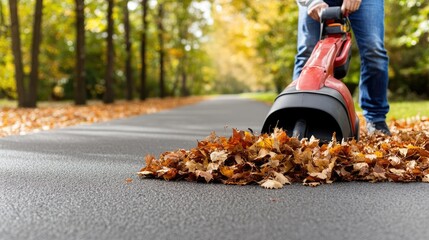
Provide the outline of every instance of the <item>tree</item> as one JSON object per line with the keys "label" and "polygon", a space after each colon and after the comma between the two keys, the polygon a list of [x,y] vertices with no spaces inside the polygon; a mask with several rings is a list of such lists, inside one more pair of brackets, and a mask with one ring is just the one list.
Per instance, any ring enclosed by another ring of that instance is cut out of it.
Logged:
{"label": "tree", "polygon": [[9,0],[11,22],[12,42],[12,49],[14,57],[16,87],[18,94],[18,107],[25,107],[32,108],[36,107],[37,97],[38,68],[39,63],[38,59],[39,53],[39,48],[41,40],[41,27],[43,3],[43,0],[37,0],[35,6],[33,29],[32,50],[31,57],[32,61],[30,78],[29,89],[26,88],[22,57],[21,42],[19,22],[17,1]]}
{"label": "tree", "polygon": [[[0,0],[0,98],[18,99],[18,106],[28,106],[36,100],[65,99],[74,99],[76,104],[85,104],[88,99],[103,99],[106,89],[105,85],[109,71],[113,72],[112,88],[115,99],[121,98],[132,99],[132,94],[140,99],[157,96],[217,93],[235,93],[247,91],[281,91],[291,80],[296,50],[296,26],[298,18],[298,8],[295,0],[272,1],[228,0],[182,0],[178,1],[164,0],[116,0],[113,9],[113,45],[117,34],[121,43],[121,51],[114,50],[114,67],[108,66],[107,40],[108,10],[108,1],[94,0],[73,0],[53,1],[31,0]],[[390,98],[418,98],[427,97],[429,92],[429,60],[428,35],[429,0],[385,0],[386,26],[385,42],[389,55],[389,88],[392,93]],[[351,65],[344,83],[358,83],[360,70],[359,55],[354,43]],[[120,21],[116,20],[117,15],[121,17]],[[114,8],[120,4],[120,9]]]}
{"label": "tree", "polygon": [[266,26],[263,31],[259,32],[257,38],[257,43],[256,47],[258,54],[264,61],[265,68],[269,70],[266,74],[271,77],[271,79],[277,93],[280,93],[292,80],[292,76],[296,50],[296,38],[295,34],[290,34],[295,31],[297,25],[298,15],[296,14],[292,15],[291,12],[296,12],[297,4],[292,1],[280,1],[282,2],[277,2],[254,5],[255,12],[258,13],[258,22]]}
{"label": "tree", "polygon": [[180,76],[182,84],[181,85],[181,90],[180,92],[181,96],[187,96],[190,94],[189,90],[187,86],[187,82],[188,76],[186,67],[188,63],[187,58],[187,52],[186,47],[189,47],[188,39],[189,25],[193,22],[189,22],[189,20],[193,21],[192,20],[188,10],[189,5],[190,7],[191,1],[187,0],[188,1],[177,2],[180,4],[179,11],[177,14],[177,23],[178,27],[179,43],[181,51],[181,56],[179,60],[178,72],[178,76]]}
{"label": "tree", "polygon": [[422,0],[411,1],[401,0],[398,1],[390,0],[386,2],[386,17],[385,34],[386,38],[385,42],[389,57],[389,90],[395,93],[390,96],[397,99],[421,97],[426,98],[429,96],[429,58],[427,57],[429,54],[429,31],[429,2]]}
{"label": "tree", "polygon": [[16,87],[18,95],[18,107],[25,107],[25,94],[24,77],[22,57],[21,42],[20,35],[19,22],[17,4],[17,0],[9,0],[10,15],[11,21],[11,29],[12,49],[14,57]]}
{"label": "tree", "polygon": [[32,49],[31,58],[31,66],[30,79],[28,93],[27,107],[36,107],[37,97],[38,90],[37,92],[39,77],[39,57],[41,38],[42,11],[43,9],[43,0],[37,0],[36,2],[35,9],[33,27]]}
{"label": "tree", "polygon": [[147,53],[147,41],[148,23],[147,19],[148,9],[148,0],[143,0],[141,1],[142,5],[142,20],[143,28],[141,36],[141,65],[140,88],[140,100],[142,100],[146,99],[147,95],[146,85],[147,79],[147,65],[146,61]]}
{"label": "tree", "polygon": [[125,39],[126,61],[125,73],[126,79],[126,96],[125,96],[127,100],[133,100],[134,83],[132,71],[132,63],[131,59],[132,55],[131,51],[132,47],[132,43],[130,37],[130,26],[129,15],[128,4],[128,0],[124,0],[124,21]]}
{"label": "tree", "polygon": [[85,74],[85,22],[84,9],[85,5],[84,0],[75,0],[76,6],[76,33],[77,31],[76,38],[76,78],[74,84],[74,89],[75,105],[86,105],[86,97]]}
{"label": "tree", "polygon": [[157,24],[158,30],[159,50],[159,97],[163,98],[166,96],[165,91],[165,65],[164,61],[165,55],[164,36],[164,28],[163,24],[164,12],[164,8],[162,3],[160,3],[158,7],[158,15]]}
{"label": "tree", "polygon": [[211,62],[205,57],[208,56],[203,46],[211,38],[207,37],[208,30],[213,27],[212,22],[213,16],[210,12],[211,17],[207,18],[207,9],[211,9],[211,2],[205,1],[181,0],[183,1],[168,2],[169,11],[173,13],[164,19],[168,29],[166,36],[168,46],[172,46],[168,50],[168,61],[170,68],[170,74],[174,76],[174,81],[172,85],[172,92],[176,95],[187,96],[193,93],[202,93],[202,85],[206,90],[209,84],[201,82],[214,78],[206,70],[210,69]]}
{"label": "tree", "polygon": [[[234,93],[248,91],[249,86],[256,86],[257,81],[267,78],[260,73],[262,63],[255,50],[257,36],[260,31],[261,24],[257,24],[251,18],[249,11],[250,8],[244,5],[243,1],[232,1],[230,5],[227,0],[224,0],[213,6],[222,10],[220,11],[213,11],[214,22],[213,27],[212,37],[208,43],[207,51],[211,56],[216,73],[212,89],[216,92],[223,92]],[[251,1],[251,5],[258,4],[264,4],[281,1]],[[270,11],[271,17],[275,19],[275,15]],[[270,9],[264,9],[265,13]]]}
{"label": "tree", "polygon": [[107,35],[107,62],[106,66],[105,85],[105,90],[104,97],[103,99],[104,103],[113,103],[114,101],[113,83],[114,63],[114,56],[113,33],[113,27],[114,21],[112,16],[113,12],[114,0],[108,0],[108,5],[107,18],[108,22]]}

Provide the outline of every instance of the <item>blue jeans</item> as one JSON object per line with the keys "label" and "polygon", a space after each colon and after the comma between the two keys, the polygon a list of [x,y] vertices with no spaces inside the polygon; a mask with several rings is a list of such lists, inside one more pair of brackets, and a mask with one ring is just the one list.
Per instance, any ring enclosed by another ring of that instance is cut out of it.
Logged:
{"label": "blue jeans", "polygon": [[[361,62],[361,66],[359,88],[359,103],[367,122],[374,122],[385,121],[389,108],[387,97],[388,81],[388,65],[389,61],[386,50],[384,46],[384,0],[362,0],[359,10],[349,15],[349,17],[354,35],[359,51]],[[297,79],[303,67],[310,56],[320,36],[320,23],[308,16],[307,12],[307,8],[298,4],[299,8],[298,33],[297,52],[295,59],[295,63],[293,79]],[[324,0],[329,6],[341,6],[342,0]]]}

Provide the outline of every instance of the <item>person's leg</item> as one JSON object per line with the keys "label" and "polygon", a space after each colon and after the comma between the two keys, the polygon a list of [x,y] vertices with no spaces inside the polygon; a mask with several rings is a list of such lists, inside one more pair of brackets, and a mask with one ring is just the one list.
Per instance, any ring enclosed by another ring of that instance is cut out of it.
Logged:
{"label": "person's leg", "polygon": [[356,41],[359,49],[361,61],[361,74],[359,86],[359,103],[363,111],[363,115],[369,123],[385,122],[387,114],[389,110],[389,106],[387,98],[388,76],[388,60],[387,52],[384,46],[384,0],[363,0],[359,10],[349,16]]}
{"label": "person's leg", "polygon": [[295,57],[295,62],[293,76],[293,80],[296,80],[300,74],[302,69],[309,58],[313,50],[319,39],[320,31],[320,23],[314,20],[308,16],[307,12],[307,8],[302,6],[298,4],[299,8],[298,28],[297,43],[297,53]]}
{"label": "person's leg", "polygon": [[[299,76],[303,67],[311,55],[313,50],[315,46],[319,40],[320,36],[320,23],[311,18],[307,13],[307,8],[302,6],[297,3],[299,8],[298,28],[297,43],[297,53],[295,57],[295,62],[293,74],[293,80],[296,80]],[[342,0],[324,0],[330,6],[339,6],[342,4]]]}

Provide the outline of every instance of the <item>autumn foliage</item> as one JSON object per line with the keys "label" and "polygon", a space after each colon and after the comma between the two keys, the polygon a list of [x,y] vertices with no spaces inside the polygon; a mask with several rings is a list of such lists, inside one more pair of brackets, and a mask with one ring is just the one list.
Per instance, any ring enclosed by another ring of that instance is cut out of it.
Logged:
{"label": "autumn foliage", "polygon": [[337,140],[334,135],[331,141],[326,144],[321,144],[318,139],[313,138],[299,140],[294,137],[289,137],[282,129],[277,129],[271,134],[254,134],[250,131],[244,131],[233,129],[230,137],[219,136],[213,132],[206,138],[198,142],[196,147],[189,150],[182,149],[162,153],[158,158],[148,154],[145,158],[145,165],[137,174],[142,178],[157,178],[167,180],[181,180],[239,185],[256,184],[266,188],[273,189],[282,188],[285,184],[300,183],[310,186],[315,186],[336,181],[403,182],[429,182],[429,119],[425,118],[412,120],[392,121],[391,126],[392,136],[386,136],[378,133],[369,135],[363,130],[359,140]]}

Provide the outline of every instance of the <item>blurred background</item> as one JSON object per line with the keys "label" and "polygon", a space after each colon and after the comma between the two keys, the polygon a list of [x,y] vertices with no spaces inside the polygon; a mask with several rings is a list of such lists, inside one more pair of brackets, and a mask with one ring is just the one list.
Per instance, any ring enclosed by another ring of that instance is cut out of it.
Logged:
{"label": "blurred background", "polygon": [[[107,104],[119,99],[145,99],[149,97],[162,97],[254,92],[279,92],[291,82],[296,46],[297,4],[294,0],[70,0],[0,0],[0,99],[14,100],[22,107],[35,107],[38,101],[53,101],[72,100],[78,105],[85,105],[87,100],[102,100]],[[393,100],[427,99],[429,94],[429,0],[385,0],[386,46],[390,59],[389,73],[390,77],[389,98]],[[356,96],[360,65],[359,54],[354,44],[352,63],[345,82]]]}

